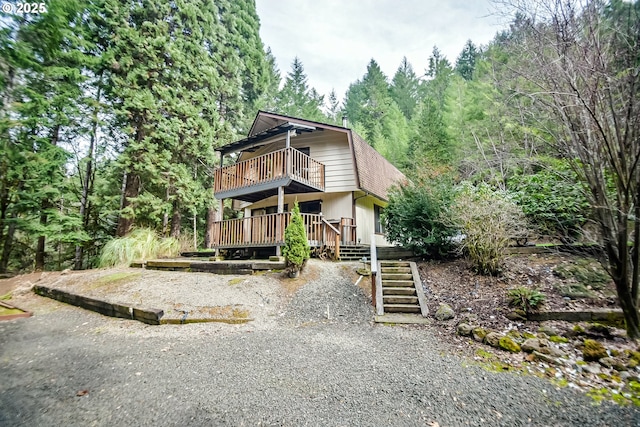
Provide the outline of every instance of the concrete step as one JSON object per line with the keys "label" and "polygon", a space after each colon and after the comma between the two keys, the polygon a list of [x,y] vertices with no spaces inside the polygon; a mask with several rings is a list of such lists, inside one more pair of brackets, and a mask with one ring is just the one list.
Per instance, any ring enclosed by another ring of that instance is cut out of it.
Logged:
{"label": "concrete step", "polygon": [[386,273],[383,271],[381,275],[381,277],[383,281],[388,280],[413,280],[413,275],[409,273]]}
{"label": "concrete step", "polygon": [[383,298],[383,304],[401,304],[418,305],[418,296],[394,295],[384,295]]}
{"label": "concrete step", "polygon": [[384,304],[384,311],[391,313],[420,313],[420,305],[394,304]]}
{"label": "concrete step", "polygon": [[392,273],[396,273],[411,274],[412,272],[410,267],[395,267],[383,266],[381,270],[382,275],[383,274]]}
{"label": "concrete step", "polygon": [[415,289],[414,282],[411,280],[383,280],[382,283],[383,288],[388,287],[410,287]]}
{"label": "concrete step", "polygon": [[387,267],[410,267],[410,263],[407,261],[380,261],[380,264],[382,268]]}
{"label": "concrete step", "polygon": [[416,295],[416,291],[414,287],[384,287],[383,285],[382,291],[383,295]]}

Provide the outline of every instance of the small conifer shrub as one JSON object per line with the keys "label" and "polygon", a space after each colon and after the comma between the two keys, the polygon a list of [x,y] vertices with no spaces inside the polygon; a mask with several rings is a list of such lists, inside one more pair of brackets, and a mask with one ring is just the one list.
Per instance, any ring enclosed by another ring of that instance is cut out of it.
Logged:
{"label": "small conifer shrub", "polygon": [[292,210],[290,223],[285,230],[285,234],[284,239],[285,241],[282,253],[286,260],[288,272],[290,276],[295,276],[301,271],[307,261],[310,257],[310,249],[303,221],[297,201],[296,201]]}

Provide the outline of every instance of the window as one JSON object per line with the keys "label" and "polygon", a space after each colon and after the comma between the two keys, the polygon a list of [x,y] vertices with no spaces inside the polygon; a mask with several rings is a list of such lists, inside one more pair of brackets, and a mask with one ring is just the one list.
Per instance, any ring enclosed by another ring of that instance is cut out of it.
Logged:
{"label": "window", "polygon": [[[251,214],[252,217],[269,214],[273,214],[277,213],[277,206],[271,206],[264,208],[252,209]],[[288,204],[286,204],[285,203],[283,212],[288,212]]]}
{"label": "window", "polygon": [[320,214],[321,212],[321,201],[319,200],[314,200],[316,201],[300,202],[299,205],[300,211],[301,213],[316,214]]}
{"label": "window", "polygon": [[374,227],[375,233],[379,234],[383,234],[384,233],[384,229],[383,224],[381,220],[381,215],[384,210],[382,207],[374,204]]}
{"label": "window", "polygon": [[308,147],[302,147],[300,148],[296,148],[296,150],[297,150],[308,156],[310,156],[310,148]]}

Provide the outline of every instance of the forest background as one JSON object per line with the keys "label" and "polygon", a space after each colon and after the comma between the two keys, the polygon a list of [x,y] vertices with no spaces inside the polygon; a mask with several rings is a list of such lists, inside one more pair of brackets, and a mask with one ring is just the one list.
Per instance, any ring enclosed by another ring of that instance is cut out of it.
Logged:
{"label": "forest background", "polygon": [[[435,45],[425,70],[415,70],[405,57],[392,77],[384,74],[373,57],[364,74],[350,85],[343,99],[333,91],[325,96],[309,86],[301,58],[296,58],[283,80],[269,49],[261,41],[255,3],[251,0],[136,1],[110,0],[50,0],[44,13],[1,13],[0,26],[0,273],[34,270],[96,267],[104,245],[141,227],[180,240],[185,248],[207,246],[207,226],[216,218],[234,216],[232,211],[217,212],[213,192],[213,168],[219,163],[214,148],[244,137],[259,109],[341,126],[343,115],[355,131],[410,178],[412,184],[395,192],[387,213],[388,236],[432,257],[446,251],[446,240],[463,229],[461,212],[476,212],[475,220],[487,224],[481,207],[507,206],[500,212],[513,212],[514,226],[503,231],[512,237],[531,234],[565,242],[588,241],[602,247],[603,261],[636,317],[632,319],[638,332],[637,308],[639,251],[634,250],[638,227],[639,171],[640,1],[510,1],[499,5],[512,24],[483,47],[468,41],[454,62],[443,56]],[[479,265],[479,270],[496,274],[500,265]],[[451,223],[443,219],[442,211],[450,212]]]}

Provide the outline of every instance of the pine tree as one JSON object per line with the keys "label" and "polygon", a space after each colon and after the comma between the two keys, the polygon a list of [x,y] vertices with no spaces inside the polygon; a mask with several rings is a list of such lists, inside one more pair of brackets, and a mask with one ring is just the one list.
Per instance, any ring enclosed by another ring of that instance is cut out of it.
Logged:
{"label": "pine tree", "polygon": [[318,94],[314,88],[309,88],[306,76],[302,62],[297,57],[293,60],[291,71],[287,74],[283,88],[280,91],[277,98],[277,112],[287,115],[317,121],[326,121],[326,117],[321,110],[324,103],[324,97]]}
{"label": "pine tree", "polygon": [[419,81],[411,65],[405,55],[392,80],[390,91],[391,96],[408,121],[412,116],[418,101],[418,93]]}
{"label": "pine tree", "polygon": [[466,80],[470,80],[472,79],[475,68],[476,61],[479,54],[478,50],[471,40],[467,40],[464,47],[462,51],[456,60],[455,71],[459,74]]}
{"label": "pine tree", "polygon": [[[12,171],[3,177],[0,193],[2,251],[0,270],[5,271],[8,267],[18,230],[25,246],[34,248],[35,268],[39,270],[45,269],[48,249],[63,242],[84,241],[87,235],[76,231],[80,225],[76,212],[65,208],[67,180],[65,166],[69,157],[65,147],[73,147],[74,140],[81,130],[83,94],[80,86],[85,79],[82,72],[87,60],[83,50],[86,45],[83,21],[84,4],[71,0],[58,0],[47,3],[48,13],[5,17],[8,24],[2,33],[2,50],[12,51],[5,57],[3,79],[3,107],[2,128],[4,143],[2,156],[3,168]],[[25,266],[18,260],[20,268]]]}
{"label": "pine tree", "polygon": [[297,200],[296,199],[291,215],[291,219],[289,224],[285,230],[285,235],[284,237],[285,243],[281,252],[285,258],[291,273],[297,273],[303,268],[306,262],[310,257],[310,249],[302,217],[299,208]]}

